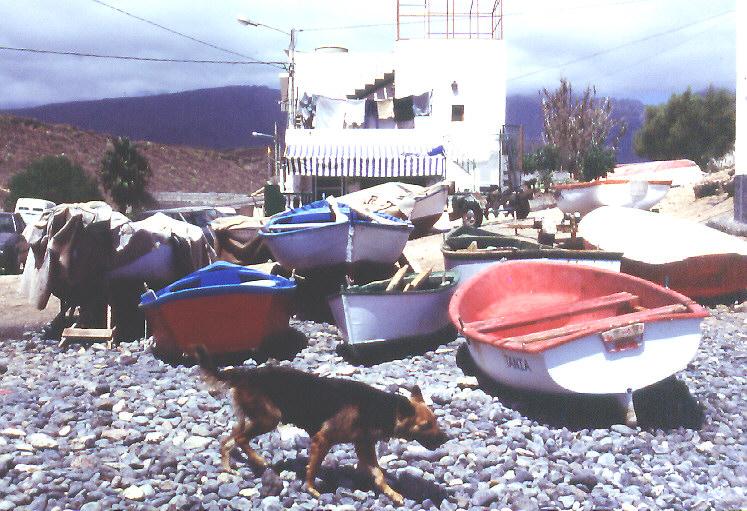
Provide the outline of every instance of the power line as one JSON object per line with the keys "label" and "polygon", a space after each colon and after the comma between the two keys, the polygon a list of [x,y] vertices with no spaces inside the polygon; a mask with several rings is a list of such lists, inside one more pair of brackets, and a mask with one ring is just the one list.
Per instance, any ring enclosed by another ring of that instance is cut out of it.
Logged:
{"label": "power line", "polygon": [[230,50],[205,41],[162,25],[153,21],[141,17],[106,3],[100,0],[90,0],[95,3],[116,11],[137,20],[151,25],[173,34],[220,51],[254,61],[258,63],[265,63],[258,60],[253,57]]}
{"label": "power line", "polygon": [[566,62],[558,65],[544,68],[529,72],[523,74],[508,78],[507,81],[511,81],[518,80],[554,69],[558,69],[566,66],[575,64],[598,56],[616,51],[623,48],[663,36],[678,32],[690,27],[698,25],[726,15],[734,12],[733,9],[704,19],[657,33],[638,39],[621,44],[617,46],[589,54]]}
{"label": "power line", "polygon": [[71,51],[64,51],[40,49],[0,46],[0,50],[32,53],[83,57],[109,59],[152,62],[169,63],[211,64],[236,65],[279,65],[284,63],[277,61],[259,61],[255,60],[247,61],[213,60],[184,59],[178,58],[145,57],[114,55],[99,54]]}

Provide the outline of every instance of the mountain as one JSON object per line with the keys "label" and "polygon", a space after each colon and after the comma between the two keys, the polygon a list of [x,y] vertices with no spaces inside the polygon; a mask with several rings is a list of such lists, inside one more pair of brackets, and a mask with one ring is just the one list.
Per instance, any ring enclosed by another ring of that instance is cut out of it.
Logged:
{"label": "mountain", "polygon": [[[138,150],[146,157],[152,170],[152,176],[148,188],[149,192],[177,191],[182,192],[205,192],[250,193],[259,189],[265,182],[269,168],[266,149],[262,148],[247,148],[228,151],[221,151],[141,141],[136,143]],[[34,160],[49,155],[64,155],[91,175],[95,175],[107,149],[109,135],[79,129],[68,125],[44,123],[30,119],[0,114],[0,208],[5,197],[10,176],[22,170]]]}
{"label": "mountain", "polygon": [[[161,143],[220,149],[243,147],[258,147],[267,145],[268,138],[254,138],[249,135],[253,131],[271,134],[277,121],[280,137],[284,128],[284,116],[278,105],[279,90],[258,86],[233,86],[143,97],[109,99],[55,104],[7,111],[13,115],[32,118],[47,122],[70,124],[81,129]],[[542,123],[541,102],[539,95],[510,95],[507,99],[507,124],[520,124],[524,126],[526,147],[531,148],[541,144]],[[641,161],[632,150],[632,136],[643,125],[644,105],[638,100],[613,98],[613,115],[625,121],[629,127],[618,149],[618,162]]]}
{"label": "mountain", "polygon": [[[524,128],[525,146],[528,151],[542,145],[543,121],[541,99],[539,95],[511,95],[507,97],[506,124],[522,124]],[[611,98],[613,109],[612,115],[615,119],[622,120],[627,126],[626,132],[621,138],[617,153],[617,163],[627,163],[643,161],[635,152],[633,148],[633,135],[643,125],[645,112],[645,105],[637,100]]]}
{"label": "mountain", "polygon": [[52,104],[29,108],[8,110],[7,113],[46,122],[69,124],[80,129],[161,143],[220,149],[266,146],[269,139],[251,137],[251,131],[272,134],[276,122],[280,131],[284,126],[284,117],[278,105],[280,97],[278,90],[260,86],[229,86],[216,88],[140,97],[118,98]]}

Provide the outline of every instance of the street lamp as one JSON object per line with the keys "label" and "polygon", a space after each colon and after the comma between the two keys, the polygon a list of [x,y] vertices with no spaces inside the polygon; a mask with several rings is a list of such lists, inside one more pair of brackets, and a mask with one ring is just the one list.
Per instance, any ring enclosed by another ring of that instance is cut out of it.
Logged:
{"label": "street lamp", "polygon": [[[280,179],[280,173],[279,162],[278,158],[279,146],[277,138],[277,123],[275,123],[275,134],[273,135],[255,131],[250,132],[252,137],[261,138],[268,138],[273,140],[273,160],[272,158],[273,166],[273,175],[279,179]],[[269,144],[268,146],[268,152],[269,150]],[[269,154],[268,159],[269,161]]]}

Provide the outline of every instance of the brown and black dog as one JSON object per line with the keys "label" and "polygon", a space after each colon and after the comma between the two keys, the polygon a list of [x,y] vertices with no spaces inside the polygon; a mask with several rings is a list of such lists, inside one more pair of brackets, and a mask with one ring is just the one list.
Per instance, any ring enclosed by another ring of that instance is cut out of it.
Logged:
{"label": "brown and black dog", "polygon": [[410,398],[397,394],[385,392],[360,382],[338,378],[321,377],[286,367],[238,368],[216,369],[203,346],[195,349],[195,355],[206,379],[211,383],[231,388],[237,422],[230,435],[221,442],[221,456],[223,469],[230,471],[229,454],[236,445],[245,452],[255,469],[268,468],[267,462],[249,446],[250,438],[272,431],[280,422],[295,425],[307,431],[311,438],[305,481],[309,492],[318,498],[319,493],[315,486],[315,477],[322,462],[332,446],[339,443],[353,443],[359,460],[358,467],[372,477],[375,486],[397,504],[402,504],[404,498],[387,484],[377,459],[375,450],[376,442],[394,437],[417,441],[429,449],[435,449],[449,439],[438,426],[433,413],[424,402],[419,387],[412,389]]}

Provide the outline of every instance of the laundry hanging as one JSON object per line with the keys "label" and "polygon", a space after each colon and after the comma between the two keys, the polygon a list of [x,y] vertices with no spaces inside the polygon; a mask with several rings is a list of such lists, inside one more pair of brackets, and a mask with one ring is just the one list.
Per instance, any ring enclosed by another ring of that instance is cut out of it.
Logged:
{"label": "laundry hanging", "polygon": [[314,121],[314,129],[343,129],[345,122],[345,116],[348,108],[346,99],[335,99],[322,96],[317,96],[316,105],[316,111]]}
{"label": "laundry hanging", "polygon": [[415,116],[430,116],[432,111],[431,106],[432,91],[429,91],[422,94],[413,96],[413,112]]}
{"label": "laundry hanging", "polygon": [[394,103],[393,99],[384,99],[376,102],[378,115],[379,120],[383,120],[394,119]]}

